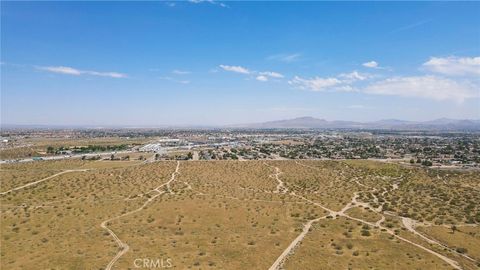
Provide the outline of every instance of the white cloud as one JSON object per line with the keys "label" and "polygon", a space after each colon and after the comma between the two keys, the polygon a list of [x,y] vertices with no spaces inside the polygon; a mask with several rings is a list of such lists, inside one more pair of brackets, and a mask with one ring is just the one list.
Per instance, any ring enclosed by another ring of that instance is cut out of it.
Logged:
{"label": "white cloud", "polygon": [[351,83],[357,81],[361,81],[366,80],[372,77],[370,74],[366,74],[360,73],[356,71],[352,71],[354,72],[347,73],[343,73],[338,76],[340,78],[344,79],[344,83]]}
{"label": "white cloud", "polygon": [[465,99],[480,96],[479,88],[468,82],[459,82],[446,78],[429,75],[425,76],[397,77],[375,82],[367,86],[363,90],[363,92],[371,94],[400,96],[407,97],[417,97],[438,100],[453,100],[459,103],[463,102]]}
{"label": "white cloud", "polygon": [[267,57],[268,60],[272,60],[284,62],[289,63],[297,61],[301,56],[302,55],[298,53],[295,53],[291,54],[280,54],[272,55]]}
{"label": "white cloud", "polygon": [[329,77],[325,78],[317,77],[307,79],[296,76],[288,82],[291,85],[300,89],[314,91],[329,91],[348,92],[357,91],[356,87],[352,86],[355,82],[367,80],[374,77],[372,75],[360,73],[356,71],[353,71],[349,73],[342,73],[334,77]]}
{"label": "white cloud", "polygon": [[38,69],[50,72],[62,74],[79,76],[80,75],[89,75],[106,77],[117,78],[123,78],[127,77],[127,75],[122,73],[114,72],[107,72],[89,71],[79,70],[71,67],[61,66],[48,66],[46,67],[37,67],[37,70]]}
{"label": "white cloud", "polygon": [[225,8],[228,7],[226,4],[212,0],[189,0],[187,1],[194,4],[207,3],[214,5],[218,5]]}
{"label": "white cloud", "polygon": [[336,78],[331,77],[329,78],[324,78],[316,77],[309,79],[305,79],[298,76],[296,76],[292,79],[288,83],[293,86],[304,90],[319,91],[324,91],[335,86],[342,84],[342,83],[343,82]]}
{"label": "white cloud", "polygon": [[220,65],[219,65],[219,67],[227,71],[239,73],[244,74],[250,74],[251,72],[247,69],[243,67],[239,66]]}
{"label": "white cloud", "polygon": [[169,77],[160,77],[160,79],[170,81],[177,83],[184,84],[188,84],[191,82],[187,80],[179,80]]}
{"label": "white cloud", "polygon": [[103,72],[89,71],[85,71],[82,73],[86,74],[98,76],[110,77],[115,78],[122,78],[126,77],[126,75],[121,73],[113,72]]}
{"label": "white cloud", "polygon": [[263,75],[260,75],[256,77],[256,80],[261,81],[268,81],[268,77]]}
{"label": "white cloud", "polygon": [[378,63],[375,61],[371,61],[361,64],[365,67],[372,68],[376,68],[378,67]]}
{"label": "white cloud", "polygon": [[219,65],[219,67],[226,71],[232,72],[254,76],[256,80],[266,82],[264,81],[269,81],[270,78],[274,78],[279,79],[279,78],[283,78],[285,77],[281,74],[277,72],[269,71],[260,72],[252,70],[250,70],[244,67],[240,66]]}
{"label": "white cloud", "polygon": [[453,76],[467,76],[469,75],[480,76],[480,57],[467,57],[461,58],[452,56],[444,58],[438,57],[431,57],[430,60],[424,63],[423,67],[432,72]]}
{"label": "white cloud", "polygon": [[354,87],[350,85],[342,85],[335,87],[331,89],[332,91],[343,92],[354,92],[358,91],[357,88]]}
{"label": "white cloud", "polygon": [[82,73],[81,71],[70,67],[58,66],[54,66],[56,67],[41,67],[37,68],[39,69],[55,73],[65,74],[72,75],[81,75]]}
{"label": "white cloud", "polygon": [[274,78],[281,78],[285,77],[281,74],[276,72],[266,71],[264,72],[259,72],[260,75],[266,76]]}
{"label": "white cloud", "polygon": [[172,73],[178,75],[184,75],[192,73],[190,71],[174,70],[173,69]]}

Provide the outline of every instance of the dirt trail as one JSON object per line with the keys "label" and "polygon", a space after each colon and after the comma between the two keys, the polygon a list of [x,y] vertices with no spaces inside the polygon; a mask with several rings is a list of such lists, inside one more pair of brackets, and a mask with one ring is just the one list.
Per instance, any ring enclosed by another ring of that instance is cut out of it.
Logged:
{"label": "dirt trail", "polygon": [[[396,238],[422,249],[438,257],[452,266],[453,268],[458,269],[462,269],[459,264],[455,261],[437,252],[423,246],[419,244],[413,242],[409,240],[397,235],[391,230],[385,227],[381,226],[379,226],[380,229],[390,234]],[[377,225],[376,224],[360,219],[348,216],[349,215],[343,214],[344,217],[360,222],[367,225],[373,226]]]}
{"label": "dirt trail", "polygon": [[113,217],[102,222],[100,225],[103,229],[107,230],[114,239],[120,249],[118,253],[115,256],[109,263],[105,269],[110,270],[118,259],[122,256],[129,250],[129,246],[125,243],[121,241],[121,240],[111,229],[107,227],[107,224],[112,221],[116,220],[122,217],[138,212],[142,210],[155,199],[159,196],[165,193],[165,191],[161,191],[160,189],[166,186],[169,193],[173,194],[170,188],[170,183],[175,180],[178,173],[179,175],[179,169],[180,163],[178,160],[175,171],[171,174],[171,178],[166,182],[151,190],[145,193],[146,194],[153,192],[157,193],[151,197],[140,207],[136,209],[118,216]]}
{"label": "dirt trail", "polygon": [[275,173],[269,176],[275,178],[278,183],[276,188],[274,192],[273,190],[273,193],[281,193],[285,194],[288,190],[288,189],[289,188],[285,187],[284,183],[279,177],[280,173],[281,175],[282,173],[278,167],[273,166],[266,163],[263,164],[274,169],[275,169]]}
{"label": "dirt trail", "polygon": [[319,218],[311,220],[304,225],[303,229],[301,234],[296,237],[282,253],[272,265],[269,269],[270,270],[276,270],[281,269],[284,263],[286,258],[293,253],[295,249],[308,233],[312,225],[316,222],[327,217],[328,216],[324,216]]}
{"label": "dirt trail", "polygon": [[[458,269],[462,269],[459,264],[455,261],[441,254],[423,246],[397,235],[391,230],[376,223],[369,222],[361,219],[352,217],[340,211],[337,212],[327,208],[320,204],[307,199],[304,197],[298,195],[294,195],[312,203],[330,212],[333,217],[337,215],[344,217],[348,219],[354,220],[373,227],[377,226],[380,229],[398,239],[415,246],[424,250],[436,256],[452,266],[453,268]],[[345,206],[342,210],[347,208]]]}
{"label": "dirt trail", "polygon": [[[329,212],[329,215],[333,217],[340,216],[344,217],[348,219],[354,220],[373,227],[377,227],[381,230],[389,234],[398,239],[410,244],[436,256],[453,267],[455,269],[462,269],[458,262],[447,257],[435,251],[402,237],[395,234],[395,232],[381,225],[385,218],[379,209],[375,209],[368,204],[369,203],[358,202],[359,192],[354,192],[354,195],[349,203],[344,206],[340,211],[335,211],[326,207],[319,203],[310,200],[291,191],[290,195],[300,198]],[[318,220],[312,220],[306,224],[301,234],[294,239],[291,243],[277,259],[269,269],[274,270],[280,269],[283,263],[289,255],[293,254],[294,249],[298,244],[306,235],[313,222]],[[368,207],[382,215],[382,218],[378,221],[374,223],[366,221],[362,219],[352,217],[345,213],[347,210],[359,206]],[[398,185],[394,185],[394,189],[398,188]]]}
{"label": "dirt trail", "polygon": [[89,170],[87,169],[73,169],[71,170],[66,170],[55,174],[48,177],[44,178],[40,180],[35,181],[22,186],[17,187],[0,193],[0,195],[5,195],[14,191],[20,190],[30,186],[32,186],[48,180],[60,175],[67,173],[74,172],[85,172]]}
{"label": "dirt trail", "polygon": [[475,262],[475,259],[474,259],[469,256],[465,254],[460,253],[453,249],[449,247],[434,239],[429,238],[416,230],[416,221],[412,219],[405,217],[401,217],[403,225],[407,230],[420,237],[426,241],[431,244],[438,245],[445,249],[446,249],[473,262]]}

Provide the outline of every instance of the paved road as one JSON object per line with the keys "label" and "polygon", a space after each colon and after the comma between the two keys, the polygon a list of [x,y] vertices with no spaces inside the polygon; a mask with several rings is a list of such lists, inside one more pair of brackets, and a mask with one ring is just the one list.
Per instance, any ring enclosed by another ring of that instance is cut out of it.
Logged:
{"label": "paved road", "polygon": [[[93,153],[75,154],[71,155],[51,156],[41,157],[42,160],[59,160],[73,158],[80,158],[83,156],[89,157],[98,156],[109,156],[113,154],[133,153],[135,151],[127,150],[126,151],[122,151],[102,152]],[[36,161],[32,158],[26,158],[24,159],[0,160],[0,164],[17,163],[29,162]]]}

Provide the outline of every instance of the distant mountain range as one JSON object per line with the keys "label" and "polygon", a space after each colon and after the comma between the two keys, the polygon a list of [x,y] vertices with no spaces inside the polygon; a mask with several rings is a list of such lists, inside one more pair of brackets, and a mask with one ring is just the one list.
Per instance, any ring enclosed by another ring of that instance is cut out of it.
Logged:
{"label": "distant mountain range", "polygon": [[324,119],[320,119],[312,117],[300,117],[298,118],[249,124],[236,126],[237,127],[249,128],[268,129],[282,128],[289,129],[372,129],[393,129],[416,130],[480,130],[480,120],[460,120],[444,118],[428,121],[419,122],[417,121],[408,121],[393,119],[388,119],[371,122],[336,121],[329,121]]}
{"label": "distant mountain range", "polygon": [[480,131],[480,120],[461,120],[444,118],[428,121],[409,121],[394,119],[386,119],[377,121],[369,122],[339,121],[332,121],[306,116],[308,117],[302,117],[290,119],[247,124],[237,125],[177,125],[146,125],[142,126],[136,125],[64,125],[29,125],[7,124],[0,123],[0,130],[21,129],[121,129],[125,128],[136,129],[212,129],[235,128],[264,129],[381,129],[404,130],[419,130],[476,131]]}

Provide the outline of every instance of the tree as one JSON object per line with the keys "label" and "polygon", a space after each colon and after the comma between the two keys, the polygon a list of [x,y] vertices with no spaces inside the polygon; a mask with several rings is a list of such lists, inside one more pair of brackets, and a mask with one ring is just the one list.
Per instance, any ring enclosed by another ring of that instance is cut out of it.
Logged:
{"label": "tree", "polygon": [[410,159],[410,164],[414,164],[415,162],[415,160],[414,159]]}
{"label": "tree", "polygon": [[110,160],[114,160],[115,157],[113,153],[110,157]]}
{"label": "tree", "polygon": [[54,147],[50,146],[48,146],[47,149],[47,153],[54,153]]}
{"label": "tree", "polygon": [[189,152],[187,155],[187,159],[193,159],[193,155],[192,152]]}
{"label": "tree", "polygon": [[454,232],[457,231],[457,227],[454,225],[451,226],[452,234],[456,233]]}

